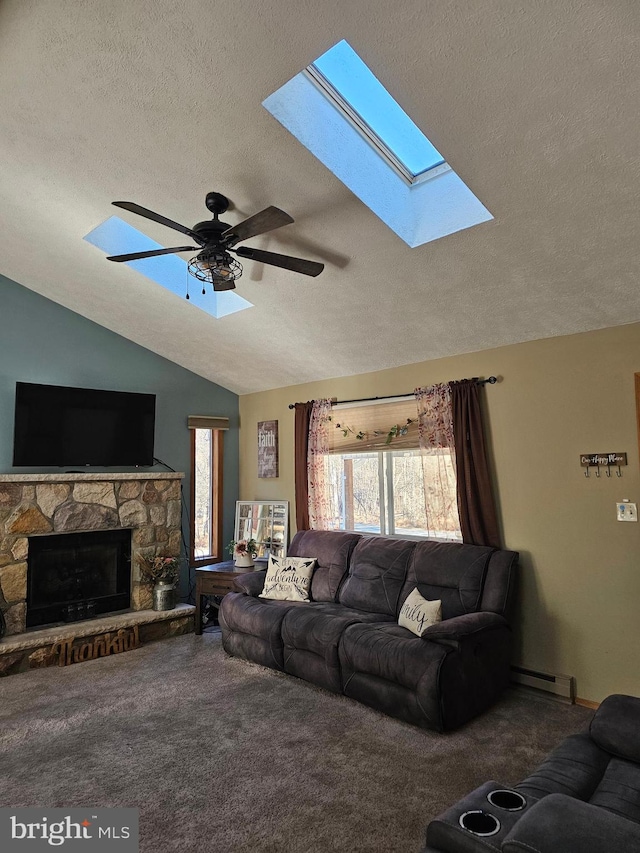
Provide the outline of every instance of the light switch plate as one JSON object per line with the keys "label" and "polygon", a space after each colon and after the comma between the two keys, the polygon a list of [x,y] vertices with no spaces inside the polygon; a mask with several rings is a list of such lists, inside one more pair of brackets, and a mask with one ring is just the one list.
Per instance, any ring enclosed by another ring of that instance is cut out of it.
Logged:
{"label": "light switch plate", "polygon": [[637,505],[638,504],[625,501],[626,502],[620,502],[616,504],[617,510],[617,520],[620,521],[638,522]]}

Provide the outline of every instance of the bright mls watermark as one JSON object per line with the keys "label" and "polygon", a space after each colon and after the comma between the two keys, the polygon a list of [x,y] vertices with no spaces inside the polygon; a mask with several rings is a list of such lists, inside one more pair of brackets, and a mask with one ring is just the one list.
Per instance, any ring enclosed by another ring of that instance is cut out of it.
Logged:
{"label": "bright mls watermark", "polygon": [[0,808],[0,850],[4,853],[39,853],[56,849],[79,853],[138,853],[139,811],[134,808]]}

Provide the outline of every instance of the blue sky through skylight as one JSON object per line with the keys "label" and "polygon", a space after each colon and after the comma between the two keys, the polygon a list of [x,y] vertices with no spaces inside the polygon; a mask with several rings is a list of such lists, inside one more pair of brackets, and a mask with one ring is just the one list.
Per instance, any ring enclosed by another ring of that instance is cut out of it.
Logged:
{"label": "blue sky through skylight", "polygon": [[312,63],[329,81],[338,92],[343,97],[414,176],[444,162],[444,158],[440,154],[374,75],[368,67],[346,41],[342,40]]}
{"label": "blue sky through skylight", "polygon": [[263,106],[302,144],[409,246],[413,248],[492,219],[492,215],[393,99],[346,41],[341,41],[309,66],[330,80],[332,86],[405,166],[413,174],[426,172],[414,182],[409,182],[351,118],[333,96],[305,68],[263,101]]}
{"label": "blue sky through skylight", "polygon": [[[128,266],[184,299],[188,286],[190,298],[188,304],[198,308],[218,319],[246,308],[253,307],[251,303],[233,291],[213,292],[210,285],[206,285],[206,294],[202,295],[202,283],[187,273],[187,262],[179,255],[164,255],[158,257],[126,262],[124,265]],[[117,216],[112,216],[87,234],[83,239],[110,255],[114,255],[153,250],[164,247]]]}

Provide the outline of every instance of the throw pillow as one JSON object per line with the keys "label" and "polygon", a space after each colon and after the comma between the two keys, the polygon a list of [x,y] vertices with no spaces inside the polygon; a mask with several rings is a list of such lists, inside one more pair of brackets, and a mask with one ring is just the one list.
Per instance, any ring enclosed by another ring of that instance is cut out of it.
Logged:
{"label": "throw pillow", "polygon": [[316,558],[298,557],[277,557],[270,554],[263,590],[259,597],[278,600],[299,601],[309,601],[309,593],[313,571],[316,564]]}
{"label": "throw pillow", "polygon": [[441,600],[427,600],[420,593],[418,588],[414,588],[405,601],[399,613],[398,624],[408,629],[421,638],[428,627],[442,621],[441,608]]}

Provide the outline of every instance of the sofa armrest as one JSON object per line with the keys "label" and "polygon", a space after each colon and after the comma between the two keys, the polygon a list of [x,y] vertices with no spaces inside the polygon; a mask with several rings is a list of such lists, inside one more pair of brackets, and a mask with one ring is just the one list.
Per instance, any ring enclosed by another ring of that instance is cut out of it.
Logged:
{"label": "sofa armrest", "polygon": [[508,628],[508,624],[505,618],[496,613],[484,611],[470,613],[448,619],[430,626],[422,635],[422,639],[456,645],[460,642],[484,630],[498,628]]}
{"label": "sofa armrest", "polygon": [[239,591],[254,597],[258,597],[263,590],[266,574],[266,570],[261,570],[243,574],[234,580],[235,585]]}
{"label": "sofa armrest", "polygon": [[502,849],[503,853],[555,853],[559,851],[579,851],[583,853],[611,853],[618,850],[627,853],[640,853],[640,824],[614,814],[604,809],[562,794],[552,794],[535,804],[515,825],[503,842]]}

